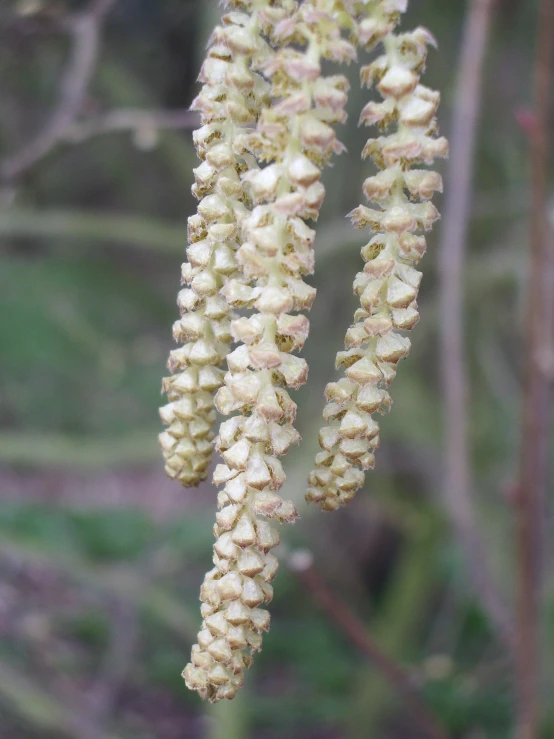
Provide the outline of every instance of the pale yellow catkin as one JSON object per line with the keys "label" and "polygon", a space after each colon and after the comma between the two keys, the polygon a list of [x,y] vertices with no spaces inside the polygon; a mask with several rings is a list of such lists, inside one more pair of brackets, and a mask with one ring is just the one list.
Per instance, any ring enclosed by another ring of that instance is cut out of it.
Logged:
{"label": "pale yellow catkin", "polygon": [[[307,0],[290,12],[290,4],[282,5],[283,18],[268,31],[275,53],[258,67],[271,86],[272,105],[265,105],[255,129],[245,144],[263,167],[253,166],[239,177],[253,204],[250,209],[244,203],[234,211],[242,242],[235,255],[241,271],[227,279],[220,293],[232,308],[248,314],[231,319],[230,331],[238,346],[227,357],[228,371],[214,401],[219,412],[232,417],[222,423],[216,445],[224,460],[214,472],[214,483],[220,487],[215,529],[214,568],[207,574],[201,592],[203,623],[184,675],[188,687],[213,701],[233,697],[242,684],[253,654],[261,648],[262,632],[268,629],[270,617],[265,607],[272,599],[272,582],[279,564],[270,552],[279,542],[279,532],[270,522],[293,522],[298,515],[292,502],[283,500],[278,493],[286,478],[279,458],[300,438],[293,425],[297,408],[285,388],[298,388],[306,381],[308,369],[306,361],[292,353],[302,348],[310,327],[306,317],[297,313],[310,308],[316,291],[302,280],[313,271],[313,244],[315,233],[305,222],[317,218],[325,193],[320,180],[321,168],[341,147],[332,125],[345,119],[347,80],[342,76],[322,76],[322,60],[349,61],[355,57],[354,45],[342,35],[355,27],[351,15],[339,0]],[[251,9],[255,3],[242,3]]]}
{"label": "pale yellow catkin", "polygon": [[168,476],[192,487],[207,478],[213,447],[215,415],[213,396],[223,382],[223,365],[231,344],[230,322],[233,316],[221,290],[228,278],[240,281],[240,269],[236,255],[241,239],[237,218],[241,208],[249,207],[251,201],[240,178],[255,162],[245,146],[246,139],[269,100],[269,83],[254,69],[263,65],[274,54],[264,37],[263,31],[282,19],[282,10],[270,7],[270,2],[239,3],[228,0],[225,6],[241,8],[224,16],[222,26],[215,28],[199,78],[204,85],[191,107],[201,114],[201,126],[194,134],[194,141],[201,164],[194,171],[196,181],[192,191],[199,201],[197,213],[189,218],[187,258],[182,270],[182,282],[185,286],[177,298],[182,318],[174,324],[173,335],[184,346],[171,352],[167,367],[173,374],[162,382],[169,401],[159,412],[167,429],[159,437]]}
{"label": "pale yellow catkin", "polygon": [[437,136],[436,112],[439,104],[439,93],[421,84],[420,76],[425,66],[428,45],[436,42],[424,27],[404,34],[395,32],[401,13],[407,10],[407,0],[377,0],[363,4],[366,14],[360,24],[359,38],[369,50],[381,44],[384,52],[361,70],[361,82],[368,87],[375,85],[383,101],[371,101],[362,109],[361,124],[378,126],[383,134],[367,141],[362,157],[371,157],[380,171],[366,179],[363,186],[364,195],[377,207],[358,206],[350,215],[356,228],[368,228],[371,236],[361,253],[366,265],[354,280],[354,292],[360,297],[360,305],[346,334],[345,351],[338,352],[336,366],[344,371],[343,378],[328,384],[325,392],[327,401],[323,414],[326,424],[320,431],[319,440],[322,451],[317,455],[315,469],[310,475],[306,498],[326,510],[334,510],[349,502],[364,483],[366,470],[373,468],[375,461],[374,453],[379,444],[379,426],[373,415],[390,409],[391,399],[387,389],[395,375],[398,361],[409,353],[410,342],[403,332],[411,330],[419,319],[417,296],[422,274],[414,268],[426,252],[426,239],[422,232],[429,230],[440,214],[430,200],[436,191],[442,191],[442,180],[438,173],[420,166],[432,164],[435,158],[448,156],[447,140]]}

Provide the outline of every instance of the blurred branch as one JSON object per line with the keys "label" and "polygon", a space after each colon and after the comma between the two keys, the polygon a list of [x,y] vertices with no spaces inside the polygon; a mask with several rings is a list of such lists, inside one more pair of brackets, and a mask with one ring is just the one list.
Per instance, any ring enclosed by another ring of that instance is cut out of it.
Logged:
{"label": "blurred branch", "polygon": [[140,634],[137,610],[134,604],[127,601],[116,600],[113,609],[113,616],[111,620],[111,636],[102,667],[96,677],[94,685],[89,689],[87,705],[93,716],[96,723],[103,725],[110,717],[117,703],[125,681],[131,670],[136,653]]}
{"label": "blurred branch", "polygon": [[[107,598],[116,600],[121,611],[113,636],[103,676],[110,680],[110,689],[116,691],[130,666],[136,634],[137,610],[148,615],[188,644],[195,638],[197,623],[185,606],[160,585],[151,583],[148,567],[143,567],[140,571],[130,566],[97,567],[89,564],[73,554],[69,556],[61,551],[49,551],[30,544],[1,535],[0,540],[0,556],[5,563],[14,563],[16,567],[49,568],[74,581],[79,588],[91,588]],[[105,732],[97,725],[107,719],[115,694],[102,692],[96,705],[76,706],[68,707],[68,700],[61,701],[0,660],[0,698],[4,698],[24,719],[45,731],[52,730],[58,736],[65,735],[81,739],[118,739],[111,733]]]}
{"label": "blurred branch", "polygon": [[59,25],[67,30],[72,38],[72,50],[60,86],[58,103],[41,131],[18,152],[0,163],[0,178],[8,183],[32,167],[61,142],[78,143],[95,136],[120,131],[131,131],[143,139],[145,148],[155,141],[157,131],[189,129],[197,126],[199,121],[197,114],[184,110],[145,110],[129,108],[116,109],[86,120],[79,119],[98,60],[103,21],[116,0],[95,0],[86,12],[66,19]]}
{"label": "blurred branch", "polygon": [[150,562],[144,562],[140,569],[128,565],[94,566],[76,556],[59,550],[52,551],[0,534],[0,556],[4,565],[11,564],[18,569],[25,567],[38,569],[45,568],[56,571],[73,581],[80,588],[91,588],[105,598],[115,601],[118,610],[113,633],[103,672],[97,683],[97,690],[92,690],[92,700],[85,705],[69,707],[68,700],[61,701],[0,661],[0,699],[5,698],[25,720],[44,730],[54,730],[57,736],[66,735],[80,739],[118,739],[115,735],[103,731],[100,727],[108,718],[120,687],[130,669],[137,639],[138,613],[145,614],[189,645],[195,639],[197,625],[196,620],[185,606],[159,583],[160,571],[154,572]]}
{"label": "blurred branch", "polygon": [[101,467],[105,468],[120,465],[144,465],[159,458],[159,450],[156,443],[157,430],[150,433],[141,432],[115,438],[82,438],[57,435],[10,432],[0,433],[0,462],[4,464],[19,465],[30,467],[53,467],[89,469]]}
{"label": "blurred branch", "polygon": [[232,701],[221,701],[215,704],[207,704],[206,709],[208,724],[205,736],[209,739],[248,739],[250,735],[250,717],[249,704],[250,698],[247,684],[246,684]]}
{"label": "blurred branch", "polygon": [[529,193],[523,188],[501,188],[500,190],[475,192],[472,196],[471,208],[468,216],[473,223],[477,220],[498,219],[503,225],[507,225],[509,221],[522,218],[528,213],[530,201]]}
{"label": "blurred branch", "polygon": [[[90,211],[49,209],[35,209],[24,207],[11,207],[4,210],[0,208],[0,237],[10,237],[82,240],[123,244],[160,252],[183,255],[187,241],[186,226],[149,217]],[[342,247],[356,244],[356,233],[346,221],[332,221],[323,227],[316,240],[316,249],[322,266],[330,259],[340,254]],[[505,248],[492,253],[486,269],[498,271],[502,274],[510,274],[518,271],[511,257],[506,256]],[[483,274],[483,257],[473,269],[477,278]]]}
{"label": "blurred branch", "polygon": [[521,739],[538,739],[540,723],[539,686],[540,679],[539,630],[541,595],[542,558],[544,551],[544,521],[546,517],[546,494],[548,471],[548,446],[550,383],[553,378],[554,336],[551,274],[554,251],[554,240],[548,218],[548,171],[550,151],[549,122],[553,55],[554,9],[552,0],[539,0],[534,89],[534,121],[530,134],[531,156],[531,186],[530,265],[527,314],[525,330],[525,371],[522,416],[520,474],[517,496],[517,543],[519,578],[517,640],[517,673],[518,695],[517,735]]}
{"label": "blurred branch", "polygon": [[[420,517],[418,525],[412,527],[399,554],[385,591],[381,596],[381,602],[372,621],[372,632],[375,640],[394,659],[411,652],[420,638],[422,626],[428,616],[429,608],[436,590],[436,583],[432,574],[436,567],[437,553],[444,529],[443,522],[434,509],[423,505],[421,500],[412,504],[419,509]],[[355,739],[363,739],[380,733],[381,718],[390,701],[389,687],[376,670],[361,670],[353,692],[349,724],[350,732]],[[395,498],[394,493],[388,498]]]}
{"label": "blurred branch", "polygon": [[129,131],[138,133],[153,134],[160,130],[171,129],[169,130],[191,129],[197,127],[200,119],[196,113],[186,110],[144,110],[129,108],[110,111],[103,115],[86,120],[73,123],[67,130],[64,137],[68,142],[78,143],[92,137],[109,133],[124,131]]}
{"label": "blurred branch", "polygon": [[187,242],[186,227],[169,223],[151,218],[105,213],[56,210],[37,210],[22,208],[11,208],[4,211],[0,209],[0,237],[26,237],[58,239],[62,238],[124,244],[173,254],[183,254]]}
{"label": "blurred branch", "polygon": [[29,678],[22,674],[4,661],[0,661],[0,695],[17,713],[23,720],[44,731],[53,731],[58,735],[70,736],[76,739],[118,739],[115,734],[103,731],[89,722],[78,707],[65,705]]}
{"label": "blurred branch", "polygon": [[94,18],[98,23],[102,22],[105,16],[111,9],[115,4],[118,0],[92,0],[90,7],[87,14]]}
{"label": "blurred branch", "polygon": [[306,589],[348,640],[356,646],[377,668],[385,678],[404,698],[427,735],[434,739],[446,739],[447,734],[426,704],[410,673],[399,663],[390,658],[368,632],[364,625],[335,592],[331,591],[326,583],[313,566],[311,553],[305,551],[292,553],[289,559],[289,567],[295,572]]}
{"label": "blurred branch", "polygon": [[60,142],[81,111],[95,70],[99,52],[102,25],[107,14],[116,0],[94,0],[85,12],[68,18],[64,24],[72,39],[72,50],[60,84],[58,103],[42,130],[18,152],[0,163],[0,177],[5,181],[11,181],[29,169],[45,156]]}
{"label": "blurred branch", "polygon": [[66,710],[49,696],[44,694],[43,690],[29,681],[26,677],[4,663],[0,661],[0,695],[22,716],[29,722],[45,730],[55,729],[65,731],[67,724]]}
{"label": "blurred branch", "polygon": [[161,585],[150,583],[144,572],[125,566],[97,567],[89,564],[73,554],[69,556],[62,552],[55,552],[0,534],[0,555],[4,560],[16,562],[18,566],[45,567],[58,571],[75,582],[79,586],[89,587],[107,597],[117,598],[134,606],[168,629],[185,642],[192,644],[196,636],[198,623],[185,604],[180,601]]}
{"label": "blurred branch", "polygon": [[[98,68],[94,87],[99,91],[108,108],[123,109],[154,110],[157,106],[157,97],[137,70],[130,69],[112,56],[104,55]],[[189,190],[192,182],[192,169],[199,164],[191,136],[183,136],[179,130],[166,129],[164,134],[157,143],[157,152],[161,160],[164,161],[178,191]]]}
{"label": "blurred branch", "polygon": [[478,530],[472,486],[470,457],[468,447],[468,393],[465,362],[463,301],[464,267],[470,210],[474,152],[485,55],[487,47],[494,0],[471,0],[463,34],[451,135],[451,153],[446,186],[445,211],[441,237],[440,254],[441,279],[440,283],[442,362],[445,409],[446,453],[444,491],[447,506],[460,545],[468,561],[472,583],[483,605],[503,642],[513,651],[513,631],[512,618],[494,581],[489,567],[486,546]]}
{"label": "blurred branch", "polygon": [[17,44],[21,39],[35,35],[45,36],[62,31],[56,18],[37,13],[32,16],[24,16],[15,14],[9,9],[6,15],[0,15],[0,38],[3,44],[7,45],[11,42]]}

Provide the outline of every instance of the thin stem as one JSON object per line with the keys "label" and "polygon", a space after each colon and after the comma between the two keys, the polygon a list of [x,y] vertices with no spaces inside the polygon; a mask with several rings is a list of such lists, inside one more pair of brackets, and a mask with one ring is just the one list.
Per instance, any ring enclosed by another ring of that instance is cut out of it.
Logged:
{"label": "thin stem", "polygon": [[126,434],[121,438],[100,437],[98,438],[48,434],[17,432],[0,432],[0,463],[7,465],[41,469],[53,468],[86,470],[138,465],[145,465],[158,459],[159,449],[156,443],[156,432],[153,428],[150,432],[142,431]]}
{"label": "thin stem", "polygon": [[537,739],[540,721],[539,690],[540,666],[538,643],[539,638],[541,571],[544,535],[543,527],[548,461],[549,387],[551,372],[549,355],[552,350],[552,321],[549,312],[552,308],[548,282],[554,242],[549,238],[548,209],[548,164],[550,151],[548,132],[552,67],[552,35],[554,31],[554,5],[551,0],[540,0],[538,21],[534,89],[535,111],[533,131],[531,137],[531,184],[530,265],[526,327],[525,370],[523,398],[521,454],[517,512],[517,545],[519,580],[517,634],[518,739]]}
{"label": "thin stem", "polygon": [[190,644],[196,635],[197,623],[195,614],[191,613],[187,605],[179,600],[161,583],[153,582],[154,577],[148,577],[143,567],[140,572],[136,569],[119,566],[98,567],[76,557],[68,557],[53,549],[43,548],[0,534],[0,558],[2,566],[25,567],[38,567],[59,573],[71,581],[87,587],[104,598],[117,599],[134,606],[142,614],[146,615],[186,644]]}
{"label": "thin stem", "polygon": [[116,0],[97,0],[92,2],[87,11],[68,19],[65,25],[72,38],[72,50],[60,83],[58,103],[43,127],[37,134],[35,138],[29,142],[18,152],[0,163],[0,177],[5,181],[12,181],[28,170],[44,157],[64,138],[67,131],[80,114],[91,81],[95,71],[100,49],[102,25],[107,14]]}
{"label": "thin stem", "polygon": [[206,733],[207,739],[246,739],[250,736],[249,701],[248,689],[245,685],[235,698],[231,701],[221,701],[215,704],[207,704],[205,710],[207,717],[209,720]]}
{"label": "thin stem", "polygon": [[156,133],[161,130],[178,130],[195,128],[199,126],[199,118],[196,113],[186,110],[143,110],[130,108],[113,110],[103,115],[83,121],[76,122],[68,128],[64,136],[65,140],[71,143],[78,143],[95,136],[124,131],[131,131],[137,133],[143,131]]}
{"label": "thin stem", "polygon": [[38,730],[46,732],[56,736],[67,736],[76,739],[121,739],[119,735],[106,731],[92,723],[84,713],[82,706],[62,702],[59,698],[48,691],[39,683],[2,660],[0,664],[0,695],[13,711],[26,722]]}
{"label": "thin stem", "polygon": [[513,651],[513,631],[512,618],[497,588],[487,562],[485,544],[478,530],[468,445],[468,393],[465,360],[463,300],[463,287],[477,123],[482,90],[483,70],[494,0],[471,0],[467,14],[462,42],[451,135],[451,156],[445,189],[446,195],[440,250],[441,351],[445,416],[445,451],[444,496],[454,529],[469,566],[471,581],[499,636],[508,647]]}
{"label": "thin stem", "polygon": [[106,726],[112,716],[133,666],[137,653],[140,635],[139,621],[137,609],[133,603],[119,598],[112,604],[111,627],[111,633],[109,643],[99,671],[92,686],[88,688],[87,705],[88,711],[96,724],[102,727]]}
{"label": "thin stem", "polygon": [[143,249],[157,254],[182,255],[186,237],[186,225],[149,217],[89,210],[37,209],[13,207],[0,211],[0,237],[5,241],[12,238],[24,238],[46,240],[71,242],[72,247],[81,242],[94,245],[108,244]]}
{"label": "thin stem", "polygon": [[368,631],[365,626],[336,593],[332,592],[325,581],[313,566],[311,554],[305,551],[292,553],[289,561],[290,567],[297,575],[314,600],[329,617],[349,641],[360,650],[379,671],[395,690],[402,695],[427,735],[431,739],[447,739],[447,733],[426,704],[424,699],[407,669],[384,652]]}

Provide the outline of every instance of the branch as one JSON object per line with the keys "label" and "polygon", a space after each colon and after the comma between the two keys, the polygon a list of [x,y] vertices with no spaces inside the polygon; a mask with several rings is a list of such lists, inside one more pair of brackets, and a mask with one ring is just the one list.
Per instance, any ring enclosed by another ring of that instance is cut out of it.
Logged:
{"label": "branch", "polygon": [[311,554],[306,551],[300,551],[292,554],[289,559],[289,566],[297,575],[304,586],[321,608],[350,642],[359,649],[382,674],[387,681],[402,695],[430,739],[446,739],[448,735],[431,712],[410,674],[401,664],[397,663],[386,654],[368,632],[364,625],[340,598],[330,590],[325,581],[313,567]]}
{"label": "branch", "polygon": [[12,709],[26,722],[41,730],[55,732],[56,736],[68,735],[77,739],[119,739],[113,733],[104,731],[89,721],[79,706],[70,706],[63,703],[44,689],[40,684],[32,680],[4,661],[0,661],[0,694],[9,704]]}
{"label": "branch", "polygon": [[548,209],[549,118],[553,54],[554,12],[552,0],[539,0],[539,9],[534,87],[534,124],[531,134],[531,185],[530,264],[524,358],[526,362],[523,395],[520,472],[517,500],[517,548],[519,579],[517,635],[518,735],[519,739],[538,739],[540,712],[538,695],[540,678],[539,633],[541,577],[548,468],[549,385],[552,378],[551,365],[554,348],[551,284],[552,264],[554,257],[554,240],[549,232]]}
{"label": "branch", "polygon": [[513,629],[512,618],[493,579],[488,563],[485,544],[478,530],[468,445],[468,394],[465,361],[463,301],[463,277],[470,210],[474,152],[485,55],[494,0],[471,0],[463,35],[451,135],[451,155],[446,184],[445,212],[440,243],[440,267],[441,339],[443,386],[445,406],[445,466],[444,489],[447,508],[461,548],[468,562],[472,584],[501,639],[513,653]]}
{"label": "branch", "polygon": [[154,583],[145,575],[144,568],[139,572],[131,567],[123,566],[109,566],[101,567],[90,564],[76,556],[68,557],[58,551],[54,551],[0,534],[0,557],[6,562],[13,562],[18,567],[40,567],[59,572],[80,586],[89,587],[102,595],[111,599],[117,599],[130,604],[171,632],[186,644],[194,643],[198,625],[196,617],[184,602],[179,600],[161,583]]}
{"label": "branch", "polygon": [[16,46],[20,45],[21,40],[35,35],[46,36],[58,33],[63,30],[60,26],[59,21],[55,18],[40,14],[35,14],[31,16],[14,15],[12,10],[8,9],[7,15],[0,15],[0,38],[5,47],[9,44]]}
{"label": "branch", "polygon": [[127,465],[144,465],[158,459],[160,453],[156,441],[156,433],[153,429],[152,433],[138,432],[117,438],[82,438],[51,434],[6,432],[0,434],[0,460],[3,464],[15,466],[19,465],[34,468],[53,468],[51,467],[86,469],[104,468]]}
{"label": "branch", "polygon": [[158,219],[91,211],[46,209],[38,210],[23,208],[11,208],[6,210],[0,210],[0,237],[35,237],[41,239],[67,239],[113,243],[132,246],[168,254],[183,255],[187,239],[186,226],[163,221]]}
{"label": "branch", "polygon": [[89,587],[118,604],[119,615],[107,659],[105,676],[108,680],[110,693],[106,695],[106,685],[101,685],[102,691],[91,696],[100,700],[87,701],[88,705],[75,705],[68,695],[63,701],[0,660],[0,696],[8,701],[15,711],[27,721],[45,731],[50,730],[57,736],[68,735],[77,739],[119,739],[115,735],[101,726],[107,715],[129,668],[137,633],[139,614],[145,613],[188,645],[195,639],[197,623],[185,604],[178,600],[162,585],[153,583],[154,578],[144,565],[140,572],[128,566],[112,566],[100,567],[89,564],[77,557],[67,557],[57,551],[51,551],[0,535],[0,558],[20,571],[21,567],[44,568],[58,572],[82,587]]}
{"label": "branch", "polygon": [[88,14],[95,19],[99,23],[103,21],[105,17],[118,0],[92,0],[91,5],[89,9]]}
{"label": "branch", "polygon": [[58,104],[51,114],[44,127],[35,137],[17,153],[3,161],[0,166],[0,177],[8,182],[18,177],[34,165],[53,149],[65,136],[67,131],[76,119],[82,109],[90,83],[94,74],[99,52],[101,31],[105,17],[116,0],[95,0],[86,12],[69,18],[65,24],[72,39],[72,50],[60,84]]}
{"label": "branch", "polygon": [[103,662],[102,668],[97,675],[94,684],[89,688],[87,705],[96,725],[104,726],[114,711],[125,683],[132,669],[138,646],[140,633],[136,604],[118,598],[114,604],[111,622],[111,638]]}
{"label": "branch", "polygon": [[149,133],[167,129],[171,130],[192,129],[198,126],[199,118],[196,113],[186,110],[142,110],[129,108],[114,110],[100,116],[83,121],[75,122],[68,128],[64,136],[65,140],[71,143],[79,143],[92,137],[109,133],[124,131],[145,132]]}

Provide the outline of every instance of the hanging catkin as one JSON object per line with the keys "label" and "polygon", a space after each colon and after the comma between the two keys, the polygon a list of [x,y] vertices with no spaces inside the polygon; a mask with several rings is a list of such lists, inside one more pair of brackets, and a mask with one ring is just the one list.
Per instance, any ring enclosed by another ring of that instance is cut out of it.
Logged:
{"label": "hanging catkin", "polygon": [[[214,31],[200,77],[203,87],[191,108],[200,112],[202,125],[194,134],[194,141],[201,164],[194,171],[196,181],[192,191],[199,201],[197,213],[189,218],[187,258],[182,270],[182,283],[187,286],[179,293],[178,302],[182,317],[174,324],[173,335],[184,346],[171,352],[168,363],[172,375],[164,380],[163,389],[170,402],[160,410],[160,415],[167,428],[159,437],[168,475],[186,486],[193,486],[206,479],[213,449],[215,414],[213,396],[223,381],[223,365],[231,344],[230,324],[231,308],[220,292],[228,279],[240,280],[240,268],[235,254],[241,245],[237,214],[251,204],[241,180],[241,175],[253,165],[253,159],[245,147],[246,138],[258,120],[261,111],[269,101],[269,83],[254,69],[263,65],[274,54],[261,32],[281,17],[279,8],[271,8],[269,2],[250,3],[250,12],[231,12],[225,16],[223,24]],[[296,3],[280,3],[293,9]],[[245,4],[228,2],[228,6]]]}
{"label": "hanging catkin", "polygon": [[184,675],[188,686],[213,701],[233,697],[244,680],[244,672],[261,646],[261,633],[269,627],[269,612],[262,607],[270,602],[278,561],[269,553],[279,542],[279,533],[269,521],[292,522],[297,516],[295,506],[277,494],[286,478],[279,458],[300,438],[293,425],[297,408],[285,388],[298,388],[306,381],[308,369],[305,360],[292,354],[303,346],[309,327],[306,317],[297,313],[310,308],[316,293],[302,278],[313,271],[313,231],[304,221],[317,219],[325,193],[319,174],[333,153],[343,151],[332,125],[345,119],[347,81],[343,76],[322,77],[321,63],[325,58],[341,62],[354,59],[355,47],[340,34],[353,23],[342,2],[331,0],[306,0],[293,15],[286,15],[270,29],[270,39],[277,51],[259,69],[270,82],[272,103],[263,109],[256,128],[245,144],[264,168],[252,167],[240,176],[254,207],[237,207],[235,214],[243,243],[235,253],[241,274],[227,279],[221,293],[229,305],[248,314],[231,320],[231,333],[238,346],[227,357],[228,372],[215,400],[218,411],[233,417],[222,423],[216,444],[225,462],[216,468],[213,482],[222,488],[218,497],[219,510],[215,524],[214,568],[207,574],[201,592],[203,624]]}
{"label": "hanging catkin", "polygon": [[366,3],[367,16],[360,24],[359,39],[370,50],[380,43],[385,51],[361,71],[361,82],[367,87],[375,85],[383,100],[371,101],[362,110],[360,123],[379,126],[383,135],[368,140],[361,156],[371,157],[380,171],[364,181],[363,190],[368,201],[376,206],[371,208],[361,205],[349,215],[358,229],[368,228],[371,238],[361,251],[366,266],[354,280],[354,292],[360,297],[360,308],[355,312],[353,325],[346,332],[345,351],[338,352],[336,366],[344,371],[343,378],[328,384],[325,392],[327,401],[323,414],[326,423],[319,435],[321,451],[316,458],[316,467],[310,475],[306,498],[326,510],[334,510],[350,501],[364,483],[366,470],[374,468],[374,453],[379,443],[379,426],[373,415],[390,409],[391,399],[387,389],[396,374],[397,362],[408,354],[411,342],[402,332],[411,330],[419,319],[416,299],[422,275],[415,267],[426,251],[426,239],[422,232],[429,230],[440,215],[430,200],[435,192],[442,190],[442,179],[436,172],[418,167],[432,164],[436,157],[448,156],[447,139],[437,137],[436,113],[440,94],[420,84],[420,76],[425,66],[428,45],[435,42],[427,29],[420,28],[408,33],[396,33],[395,28],[408,0],[379,0]]}

